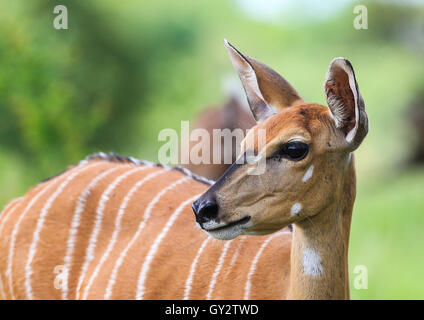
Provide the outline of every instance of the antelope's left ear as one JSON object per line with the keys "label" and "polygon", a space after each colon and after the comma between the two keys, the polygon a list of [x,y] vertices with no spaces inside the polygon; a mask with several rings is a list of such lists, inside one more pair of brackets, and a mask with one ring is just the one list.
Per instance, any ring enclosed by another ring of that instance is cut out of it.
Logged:
{"label": "antelope's left ear", "polygon": [[326,78],[324,88],[328,106],[335,121],[337,129],[341,130],[345,137],[348,149],[352,151],[357,148],[365,137],[368,131],[368,118],[365,109],[365,103],[360,93],[353,68],[351,64],[347,59],[341,58],[335,58],[331,63]]}

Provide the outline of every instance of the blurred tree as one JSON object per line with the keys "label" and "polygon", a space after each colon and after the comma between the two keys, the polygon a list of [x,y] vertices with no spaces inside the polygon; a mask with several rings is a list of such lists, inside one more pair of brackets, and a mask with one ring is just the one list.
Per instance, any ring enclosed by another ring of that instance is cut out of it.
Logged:
{"label": "blurred tree", "polygon": [[389,41],[395,41],[419,51],[423,54],[424,52],[424,7],[417,5],[414,1],[396,2],[371,1],[366,4],[369,10],[369,17],[371,25],[369,29],[370,34],[375,38],[382,40],[387,43]]}
{"label": "blurred tree", "polygon": [[116,5],[100,1],[75,1],[67,3],[69,22],[69,30],[54,30],[53,25],[53,9],[59,1],[38,1],[3,4],[0,18],[0,142],[2,146],[31,159],[32,166],[43,176],[63,168],[64,164],[77,161],[88,153],[102,149],[120,151],[126,146],[136,144],[140,138],[130,134],[132,127],[137,125],[134,115],[138,108],[142,108],[157,84],[152,83],[159,61],[175,59],[179,52],[190,51],[195,44],[198,32],[182,21],[182,16],[160,20],[141,21],[135,26],[138,34],[124,33],[118,25],[124,21],[115,15]]}
{"label": "blurred tree", "polygon": [[417,81],[415,92],[411,100],[408,104],[407,112],[408,114],[409,130],[412,136],[412,146],[410,154],[411,154],[410,158],[408,159],[411,164],[424,164],[424,80],[420,81]]}

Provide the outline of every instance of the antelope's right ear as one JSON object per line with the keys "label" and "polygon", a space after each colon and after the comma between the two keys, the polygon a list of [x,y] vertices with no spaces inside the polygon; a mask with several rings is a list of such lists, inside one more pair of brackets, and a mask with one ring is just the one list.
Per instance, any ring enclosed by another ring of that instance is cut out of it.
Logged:
{"label": "antelope's right ear", "polygon": [[347,59],[341,58],[335,58],[331,63],[327,74],[324,87],[328,106],[335,121],[336,126],[344,135],[346,140],[346,144],[349,150],[354,151],[361,143],[368,132],[368,118],[365,109],[365,103],[360,93],[353,68],[351,64]]}
{"label": "antelope's right ear", "polygon": [[298,94],[294,88],[281,76],[275,71],[258,61],[242,54],[226,40],[224,40],[225,45],[229,54],[231,61],[239,76],[244,87],[251,110],[256,120],[260,122],[264,120],[274,113],[273,108],[278,111],[284,108],[305,103],[303,99]]}

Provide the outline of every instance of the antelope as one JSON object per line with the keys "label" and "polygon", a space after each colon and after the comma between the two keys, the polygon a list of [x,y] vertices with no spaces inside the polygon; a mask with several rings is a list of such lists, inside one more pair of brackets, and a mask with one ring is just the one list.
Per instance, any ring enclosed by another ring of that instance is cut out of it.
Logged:
{"label": "antelope", "polygon": [[[244,107],[244,102],[240,100],[236,94],[232,92],[227,102],[222,106],[211,107],[204,110],[196,117],[193,129],[201,128],[206,130],[212,138],[214,129],[224,130],[227,129],[232,132],[236,129],[240,129],[244,132],[254,126],[256,122],[253,118],[251,111]],[[210,164],[203,163],[197,164],[190,163],[184,166],[192,172],[198,175],[214,180],[218,179],[229,167],[232,163],[225,163],[224,154],[226,148],[230,149],[227,151],[232,157],[232,162],[236,161],[237,153],[236,146],[234,141],[230,144],[226,145],[223,137],[216,147],[219,147],[221,152],[220,163]],[[215,145],[212,143],[205,147],[209,148],[210,156],[216,151]],[[195,141],[190,141],[190,151],[195,144]]]}
{"label": "antelope", "polygon": [[[98,154],[90,157],[57,176],[40,183],[24,196],[9,203],[3,211],[0,220],[0,296],[5,299],[349,299],[348,252],[350,226],[356,190],[353,152],[358,148],[368,131],[368,122],[363,99],[360,94],[353,69],[349,61],[343,58],[335,58],[330,64],[324,86],[328,107],[305,102],[288,82],[273,70],[256,60],[245,56],[225,40],[225,46],[244,87],[251,110],[257,123],[243,140],[241,148],[242,156],[252,146],[256,154],[266,160],[266,171],[261,175],[248,174],[252,163],[234,163],[215,184],[182,168],[168,167],[117,155]],[[255,131],[266,129],[266,144],[255,143]]]}

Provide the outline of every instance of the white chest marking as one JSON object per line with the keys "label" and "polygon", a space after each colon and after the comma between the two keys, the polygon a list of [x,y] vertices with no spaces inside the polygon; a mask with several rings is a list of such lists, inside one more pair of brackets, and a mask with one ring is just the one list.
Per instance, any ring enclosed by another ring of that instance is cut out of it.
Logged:
{"label": "white chest marking", "polygon": [[312,177],[314,169],[314,165],[311,165],[308,169],[304,175],[302,179],[303,182],[305,183]]}
{"label": "white chest marking", "polygon": [[313,248],[306,248],[303,252],[303,269],[305,274],[310,276],[317,277],[321,275],[322,275],[323,268],[321,262],[321,258],[317,250]]}
{"label": "white chest marking", "polygon": [[302,205],[299,203],[295,203],[291,208],[291,215],[294,216],[292,215],[297,215],[300,211],[302,209]]}

